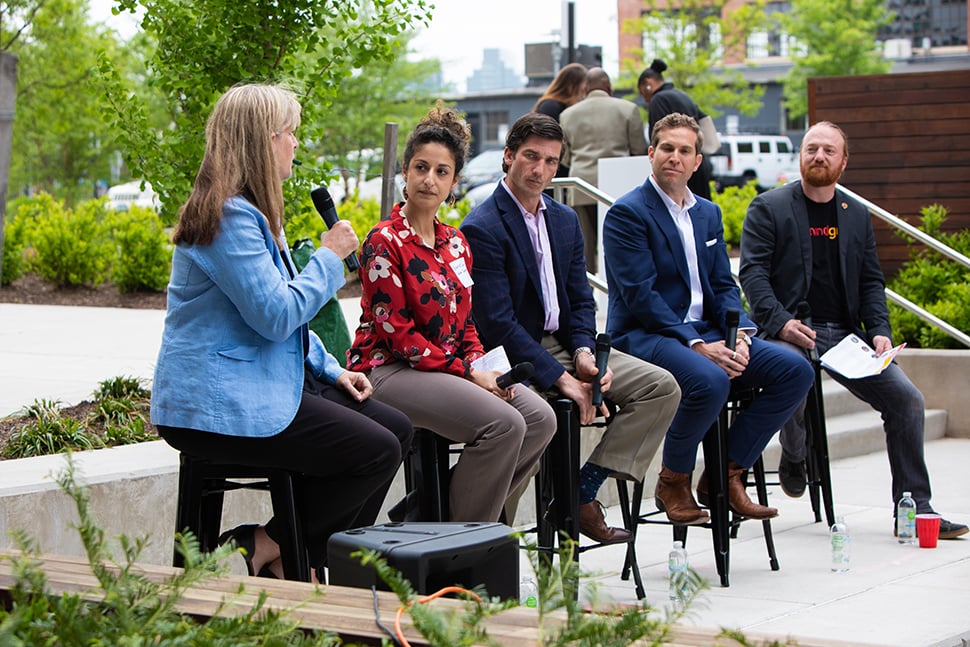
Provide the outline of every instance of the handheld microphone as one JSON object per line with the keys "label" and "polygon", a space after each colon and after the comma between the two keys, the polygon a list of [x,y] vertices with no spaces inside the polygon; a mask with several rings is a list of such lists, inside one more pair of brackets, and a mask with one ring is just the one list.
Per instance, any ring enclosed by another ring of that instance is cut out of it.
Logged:
{"label": "handheld microphone", "polygon": [[[326,187],[322,186],[311,191],[311,198],[314,206],[329,230],[338,222],[339,218],[336,211],[333,200]],[[358,270],[360,266],[355,252],[344,259],[345,265],[349,271],[353,272]]]}
{"label": "handheld microphone", "polygon": [[[802,301],[797,304],[796,317],[799,321],[810,328],[812,328],[812,321],[810,304],[806,301]],[[809,357],[812,362],[816,362],[818,359],[817,349],[814,347],[808,350]]]}
{"label": "handheld microphone", "polygon": [[732,308],[726,311],[725,318],[725,344],[728,349],[732,351],[736,351],[736,346],[737,336],[740,314],[737,309]]}
{"label": "handheld microphone", "polygon": [[601,390],[601,380],[607,369],[609,356],[611,348],[611,338],[609,334],[605,333],[601,333],[596,337],[595,350],[595,361],[598,372],[593,382],[592,389],[592,405],[595,407],[602,405],[603,398]]}
{"label": "handheld microphone", "polygon": [[531,378],[534,373],[534,365],[530,362],[523,362],[515,365],[512,369],[498,377],[496,381],[499,388],[506,389],[514,384]]}

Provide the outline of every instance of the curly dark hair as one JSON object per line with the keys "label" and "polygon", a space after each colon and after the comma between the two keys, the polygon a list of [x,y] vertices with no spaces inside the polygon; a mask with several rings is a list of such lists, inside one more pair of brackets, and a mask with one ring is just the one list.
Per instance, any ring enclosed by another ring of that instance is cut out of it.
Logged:
{"label": "curly dark hair", "polygon": [[444,145],[454,157],[455,175],[460,173],[469,154],[469,144],[471,136],[471,128],[458,112],[439,101],[417,125],[407,139],[403,155],[403,168],[407,169],[411,160],[417,149],[428,143],[438,143]]}

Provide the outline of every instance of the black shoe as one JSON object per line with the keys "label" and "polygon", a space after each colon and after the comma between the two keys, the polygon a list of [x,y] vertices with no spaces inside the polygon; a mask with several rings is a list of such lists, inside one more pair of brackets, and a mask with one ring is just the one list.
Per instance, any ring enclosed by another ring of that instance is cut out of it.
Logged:
{"label": "black shoe", "polygon": [[779,462],[778,473],[779,481],[781,488],[786,495],[793,498],[798,498],[802,496],[806,490],[807,482],[806,469],[804,461],[794,462],[782,457]]}
{"label": "black shoe", "polygon": [[951,522],[945,519],[941,519],[940,522],[939,539],[946,539],[944,540],[954,539],[968,533],[968,529],[967,525]]}
{"label": "black shoe", "polygon": [[254,575],[254,571],[252,560],[255,550],[255,531],[259,526],[255,524],[245,524],[236,527],[223,533],[218,539],[218,544],[223,545],[232,540],[237,549],[242,549],[241,552],[244,558],[249,577]]}

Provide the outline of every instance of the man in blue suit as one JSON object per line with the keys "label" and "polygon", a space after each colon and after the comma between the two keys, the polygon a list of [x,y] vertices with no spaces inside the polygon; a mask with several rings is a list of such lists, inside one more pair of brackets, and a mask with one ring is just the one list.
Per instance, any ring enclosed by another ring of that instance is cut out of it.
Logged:
{"label": "man in blue suit", "polygon": [[679,389],[670,373],[621,352],[611,352],[605,375],[598,376],[592,349],[596,333],[595,304],[587,278],[583,238],[576,212],[541,193],[556,173],[563,150],[563,133],[558,123],[546,114],[530,113],[517,120],[507,135],[503,166],[506,175],[492,195],[466,217],[461,227],[473,253],[473,310],[479,334],[486,347],[503,346],[512,364],[528,361],[536,367],[531,386],[542,392],[555,390],[579,404],[581,424],[589,424],[598,413],[591,400],[593,379],[599,380],[604,397],[617,406],[617,414],[580,473],[580,532],[604,544],[630,538],[628,530],[606,526],[603,510],[595,498],[601,485],[610,474],[641,481],[677,408]]}
{"label": "man in blue suit", "polygon": [[[709,518],[692,497],[690,482],[698,444],[716,419],[734,384],[762,389],[751,405],[737,416],[728,431],[728,498],[731,509],[745,517],[763,519],[777,516],[777,509],[755,504],[746,494],[740,475],[755,462],[774,433],[782,426],[808,391],[813,380],[813,370],[805,357],[752,337],[757,327],[742,313],[733,351],[725,341],[727,311],[742,309],[740,293],[730,270],[719,207],[687,190],[688,179],[701,163],[702,136],[694,118],[675,112],[656,123],[648,152],[653,170],[645,183],[620,198],[609,210],[604,221],[604,249],[609,287],[608,327],[615,347],[669,369],[681,387],[682,400],[665,439],[662,468],[655,495],[657,505],[674,523],[702,523]],[[703,473],[697,483],[698,499],[706,504],[707,480]]]}

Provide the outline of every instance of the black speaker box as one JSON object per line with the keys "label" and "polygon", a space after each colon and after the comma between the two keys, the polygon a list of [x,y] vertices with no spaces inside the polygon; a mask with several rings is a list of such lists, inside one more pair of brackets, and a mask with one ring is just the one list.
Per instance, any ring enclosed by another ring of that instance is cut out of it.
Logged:
{"label": "black speaker box", "polygon": [[501,523],[461,523],[401,522],[354,529],[332,535],[328,543],[328,578],[330,584],[366,588],[388,589],[371,566],[364,566],[351,554],[364,547],[380,553],[390,565],[402,573],[419,594],[427,595],[447,586],[457,585],[469,589],[482,585],[489,596],[518,599],[519,593],[519,560],[517,539],[512,536],[513,529]]}

